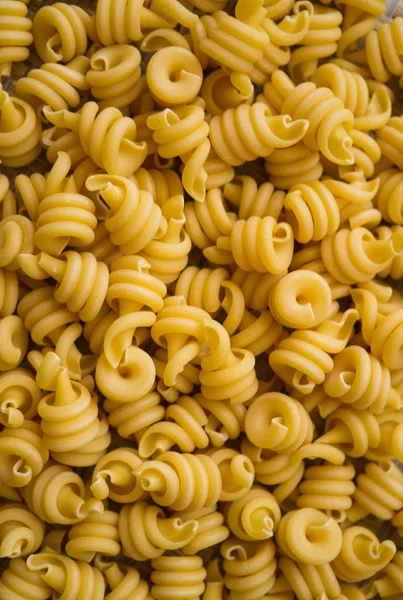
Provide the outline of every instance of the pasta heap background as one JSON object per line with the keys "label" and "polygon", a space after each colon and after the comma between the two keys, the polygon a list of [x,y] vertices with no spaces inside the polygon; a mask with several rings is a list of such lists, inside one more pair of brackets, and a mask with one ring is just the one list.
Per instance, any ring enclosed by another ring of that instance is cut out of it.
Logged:
{"label": "pasta heap background", "polygon": [[71,4],[0,0],[0,162],[0,556],[2,563],[0,599],[9,600],[358,600],[402,597],[403,582],[403,454],[403,299],[398,286],[403,274],[403,17],[396,17],[376,27],[385,10],[384,0],[237,0],[98,0],[87,10]]}

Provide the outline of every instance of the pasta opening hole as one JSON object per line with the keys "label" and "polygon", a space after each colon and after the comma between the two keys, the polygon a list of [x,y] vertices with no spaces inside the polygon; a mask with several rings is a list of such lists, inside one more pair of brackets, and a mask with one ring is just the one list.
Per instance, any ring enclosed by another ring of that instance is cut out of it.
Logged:
{"label": "pasta opening hole", "polygon": [[296,297],[296,302],[301,305],[305,305],[310,303],[310,301],[306,298],[304,294],[298,294]]}

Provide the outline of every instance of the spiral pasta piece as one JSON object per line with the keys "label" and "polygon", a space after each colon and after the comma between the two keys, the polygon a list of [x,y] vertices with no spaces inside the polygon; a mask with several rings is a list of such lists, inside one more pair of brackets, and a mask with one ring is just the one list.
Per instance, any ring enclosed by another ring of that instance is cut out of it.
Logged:
{"label": "spiral pasta piece", "polygon": [[371,597],[378,595],[382,598],[398,596],[403,590],[403,581],[402,577],[403,573],[403,553],[398,550],[392,560],[381,572],[374,581],[367,585],[365,592]]}
{"label": "spiral pasta piece", "polygon": [[397,392],[391,385],[391,376],[389,370],[375,357],[359,346],[351,345],[335,357],[333,371],[326,376],[324,387],[326,394],[344,404],[348,404],[357,409],[368,409],[375,414],[381,414],[388,408],[397,408],[401,403]]}
{"label": "spiral pasta piece", "polygon": [[395,167],[381,172],[378,180],[380,180],[379,191],[376,198],[376,204],[381,213],[383,218],[386,222],[399,225],[403,225],[403,216],[400,199],[401,195],[401,189],[403,189],[403,176],[401,171]]}
{"label": "spiral pasta piece", "polygon": [[48,105],[54,110],[60,110],[77,107],[81,104],[80,92],[84,92],[88,90],[89,86],[86,80],[86,74],[90,65],[89,59],[85,56],[77,56],[65,65],[52,62],[42,64],[40,68],[31,70],[26,76],[19,79],[16,84],[16,93],[18,97],[26,101],[35,109],[36,112],[40,117],[43,107]]}
{"label": "spiral pasta piece", "polygon": [[228,108],[235,108],[244,102],[251,104],[254,98],[254,88],[248,78],[240,78],[226,72],[220,68],[213,71],[205,77],[203,83],[200,95],[206,103],[206,113],[213,115],[217,115],[221,114]]}
{"label": "spiral pasta piece", "polygon": [[365,61],[368,65],[374,79],[382,83],[387,82],[393,75],[399,77],[403,71],[402,55],[403,55],[402,35],[403,31],[403,17],[396,17],[389,23],[383,23],[377,31],[371,31],[367,36],[365,42]]}
{"label": "spiral pasta piece", "polygon": [[157,453],[167,452],[173,445],[178,445],[182,452],[193,452],[195,448],[202,449],[206,448],[209,443],[209,438],[203,427],[208,423],[207,415],[195,399],[188,396],[182,396],[178,401],[171,405],[166,409],[165,420],[155,423],[143,432],[139,442],[139,454],[141,458],[147,458]]}
{"label": "spiral pasta piece", "polygon": [[294,186],[302,183],[306,183],[320,178],[323,171],[323,167],[320,158],[320,153],[309,148],[302,141],[289,148],[274,150],[265,160],[265,167],[271,183],[277,188],[288,190]]}
{"label": "spiral pasta piece", "polygon": [[21,62],[26,60],[29,56],[30,52],[28,47],[32,44],[33,38],[31,31],[32,27],[32,23],[29,17],[27,16],[28,10],[24,3],[17,0],[3,0],[0,6],[0,14],[2,17],[0,27],[1,34],[0,53],[0,78],[7,77],[11,75],[12,66],[14,62]]}
{"label": "spiral pasta piece", "polygon": [[136,126],[134,121],[128,117],[124,117],[119,109],[111,106],[102,109],[94,102],[86,102],[78,114],[65,110],[54,111],[48,107],[44,108],[44,113],[49,122],[60,128],[64,128],[78,134],[81,145],[87,156],[91,157],[95,164],[110,174],[118,176],[128,176],[134,173],[142,164],[147,154],[147,142],[136,142]]}
{"label": "spiral pasta piece", "polygon": [[33,223],[26,217],[14,214],[6,217],[1,220],[0,227],[0,238],[1,242],[0,253],[0,265],[10,270],[17,270],[19,265],[19,257],[21,254],[33,252],[35,247],[34,243],[35,227]]}
{"label": "spiral pasta piece", "polygon": [[78,6],[71,6],[59,1],[51,7],[42,7],[36,13],[33,22],[33,30],[34,42],[36,51],[43,62],[67,62],[77,56],[86,54],[89,36],[94,42],[97,37],[95,29],[95,19]]}
{"label": "spiral pasta piece", "polygon": [[140,94],[141,90],[141,70],[140,66],[141,58],[140,52],[135,47],[125,44],[118,44],[99,49],[91,56],[89,69],[86,74],[86,82],[90,87],[92,96],[99,100],[99,105],[101,110],[109,106],[113,106],[119,109],[124,110],[128,108]]}
{"label": "spiral pasta piece", "polygon": [[330,564],[326,563],[322,565],[313,565],[297,562],[287,557],[280,557],[278,564],[280,571],[298,600],[313,600],[324,595],[334,598],[339,598],[341,593],[341,587],[336,577]]}
{"label": "spiral pasta piece", "polygon": [[143,501],[137,501],[136,503],[125,505],[119,515],[119,534],[125,555],[139,561],[161,557],[165,550],[176,550],[185,546],[192,541],[198,531],[198,523],[194,520],[184,521],[180,518],[175,516],[167,518],[161,508]]}
{"label": "spiral pasta piece", "polygon": [[[386,124],[377,131],[376,140],[380,148],[383,155],[401,170],[403,170],[403,161],[401,155],[400,149],[403,142],[403,117],[392,117]],[[402,31],[403,29],[403,18],[401,19],[402,25]]]}
{"label": "spiral pasta piece", "polygon": [[133,567],[122,564],[106,562],[105,567],[102,571],[106,579],[108,587],[110,591],[105,597],[106,600],[116,600],[121,597],[121,600],[129,600],[132,598],[142,600],[152,600],[149,590],[149,586],[147,582],[140,577],[140,573]]}
{"label": "spiral pasta piece", "polygon": [[223,502],[228,502],[236,500],[246,495],[253,484],[254,480],[254,469],[252,461],[247,456],[240,453],[235,450],[228,448],[213,450],[209,450],[208,454],[218,467],[221,477],[222,487],[219,500]]}
{"label": "spiral pasta piece", "polygon": [[10,428],[4,428],[0,433],[0,447],[2,450],[2,454],[0,462],[0,483],[18,488],[28,485],[33,477],[37,476],[43,469],[49,457],[49,453],[47,449],[44,445],[40,425],[33,421],[25,420],[20,427]]}
{"label": "spiral pasta piece", "polygon": [[103,600],[105,593],[105,583],[101,572],[95,567],[89,565],[81,561],[77,562],[70,558],[61,554],[40,552],[39,554],[34,554],[29,557],[27,561],[27,565],[31,571],[40,573],[42,581],[48,584],[53,594],[58,594],[61,600],[79,600],[80,597],[90,597],[94,600]]}
{"label": "spiral pasta piece", "polygon": [[191,597],[194,600],[199,600],[204,591],[205,587],[206,570],[203,567],[203,563],[201,557],[182,557],[164,556],[152,560],[152,564],[153,570],[151,574],[151,580],[153,584],[151,588],[151,593],[155,600],[170,600],[173,596],[179,600],[186,600]]}
{"label": "spiral pasta piece", "polygon": [[153,239],[162,235],[165,230],[165,221],[162,217],[161,209],[153,200],[151,194],[143,190],[138,191],[137,186],[127,178],[119,176],[95,175],[88,179],[86,185],[90,191],[99,192],[109,208],[105,221],[105,227],[109,232],[112,243],[116,244],[123,254],[135,254],[143,248]]}
{"label": "spiral pasta piece", "polygon": [[33,108],[25,101],[11,96],[0,87],[0,157],[4,166],[15,167],[24,166],[36,159],[41,151],[40,139],[41,133],[41,125]]}
{"label": "spiral pasta piece", "polygon": [[213,147],[218,156],[228,164],[235,166],[241,165],[245,162],[252,161],[259,157],[267,157],[277,148],[287,148],[294,145],[304,137],[308,129],[308,122],[304,119],[294,120],[286,113],[280,116],[272,116],[270,110],[262,103],[256,102],[250,106],[245,104],[241,105],[235,109],[228,109],[221,115],[214,116],[210,122],[210,139]]}
{"label": "spiral pasta piece", "polygon": [[225,540],[230,536],[230,532],[224,523],[224,515],[217,509],[217,505],[212,507],[193,512],[185,511],[175,513],[174,516],[182,520],[192,520],[198,525],[194,538],[181,549],[187,555],[193,555],[201,551],[219,544]]}
{"label": "spiral pasta piece", "polygon": [[0,422],[3,426],[14,428],[22,426],[25,419],[29,420],[36,416],[37,412],[37,406],[42,394],[36,383],[33,375],[26,369],[19,368],[0,375]]}
{"label": "spiral pasta piece", "polygon": [[40,574],[32,571],[27,565],[25,561],[21,558],[15,558],[10,560],[8,566],[2,573],[0,581],[0,596],[1,600],[47,600],[51,593],[51,589],[42,579]]}
{"label": "spiral pasta piece", "polygon": [[280,508],[274,496],[263,488],[258,486],[253,486],[244,496],[225,505],[224,510],[227,524],[232,533],[241,540],[247,541],[266,540],[272,537],[279,524],[281,517],[281,513]]}
{"label": "spiral pasta piece", "polygon": [[140,167],[135,174],[130,177],[137,186],[139,190],[144,190],[149,192],[157,204],[162,208],[166,201],[175,196],[184,195],[183,185],[180,176],[174,171],[170,169],[165,169],[161,171],[154,169],[147,169]]}
{"label": "spiral pasta piece", "polygon": [[348,463],[341,465],[332,465],[328,463],[323,465],[313,466],[305,470],[303,481],[298,488],[299,495],[297,499],[297,507],[302,508],[306,507],[322,510],[328,514],[333,516],[339,521],[345,520],[346,516],[346,511],[351,508],[353,502],[352,498],[355,488],[353,481],[355,474],[355,470],[352,464]]}
{"label": "spiral pasta piece", "polygon": [[69,540],[66,545],[66,553],[73,559],[87,562],[91,562],[98,551],[105,556],[115,556],[119,554],[120,550],[118,526],[119,515],[115,512],[106,509],[103,514],[95,513],[90,514],[76,525],[73,525],[69,531]]}
{"label": "spiral pasta piece", "polygon": [[[392,261],[384,270],[379,273],[379,276],[383,278],[386,277],[390,277],[394,280],[400,279],[402,276],[403,260],[401,256],[396,256]],[[394,225],[391,227],[385,226],[387,225],[383,225],[375,229],[375,234],[378,239],[390,239],[394,233],[402,230],[400,226]]]}
{"label": "spiral pasta piece", "polygon": [[0,535],[1,539],[0,548],[0,558],[17,558],[22,556],[26,556],[36,551],[42,543],[44,532],[44,524],[22,504],[12,503],[0,505]]}
{"label": "spiral pasta piece", "polygon": [[187,202],[184,209],[185,219],[185,228],[193,244],[200,249],[206,249],[216,242],[220,236],[230,234],[236,220],[235,214],[228,211],[223,193],[220,189],[216,188],[208,191],[206,197],[205,202]]}
{"label": "spiral pasta piece", "polygon": [[258,186],[257,181],[250,176],[245,175],[241,175],[236,177],[224,187],[224,197],[233,204],[238,205],[238,217],[241,219],[247,219],[252,216],[257,216],[261,217],[270,216],[278,220],[282,211],[285,197],[285,193],[279,190],[275,190],[273,185],[267,182]]}
{"label": "spiral pasta piece", "polygon": [[111,426],[116,428],[119,435],[126,439],[136,438],[141,436],[144,430],[148,429],[154,424],[164,419],[165,413],[165,409],[161,404],[161,396],[156,391],[152,391],[137,399],[123,404],[114,402],[108,399],[104,404],[104,408],[108,413],[108,420]]}
{"label": "spiral pasta piece", "polygon": [[204,310],[213,316],[217,313],[221,306],[223,290],[222,285],[229,277],[229,272],[223,268],[209,269],[211,268],[199,268],[195,266],[185,267],[176,282],[175,289],[175,295],[184,297],[187,304]]}
{"label": "spiral pasta piece", "polygon": [[213,447],[221,448],[228,439],[236,439],[243,429],[245,416],[246,412],[246,408],[244,404],[231,404],[229,400],[218,402],[206,398],[200,394],[196,394],[195,399],[198,403],[205,411],[207,415],[207,420],[204,429],[208,436]]}
{"label": "spiral pasta piece", "polygon": [[85,499],[85,485],[80,476],[67,466],[57,464],[49,461],[41,473],[33,478],[29,484],[25,487],[22,495],[30,510],[47,523],[70,524],[78,523],[90,513],[94,511],[102,513],[104,509],[102,502],[93,498]]}
{"label": "spiral pasta piece", "polygon": [[281,519],[276,536],[276,540],[283,553],[293,560],[313,565],[323,565],[332,561],[339,553],[342,548],[343,536],[341,529],[334,519],[326,516],[323,512],[313,508],[302,508],[295,511],[290,511]]}
{"label": "spiral pasta piece", "polygon": [[119,503],[125,503],[134,502],[142,497],[144,493],[139,480],[135,472],[142,462],[138,455],[137,451],[128,447],[121,447],[109,452],[100,459],[95,466],[92,475],[92,483],[90,487],[91,491],[97,499],[103,500],[107,498]]}
{"label": "spiral pasta piece", "polygon": [[339,555],[333,561],[332,566],[337,577],[343,581],[350,583],[358,582],[371,577],[384,568],[391,560],[396,552],[396,546],[392,541],[388,540],[380,542],[374,533],[365,527],[353,526],[344,530],[341,550]]}
{"label": "spiral pasta piece", "polygon": [[275,284],[284,274],[276,275],[269,273],[259,273],[254,271],[250,272],[244,271],[240,268],[236,268],[232,275],[231,280],[242,292],[246,308],[250,308],[256,311],[263,311],[268,305],[270,291]]}
{"label": "spiral pasta piece", "polygon": [[178,106],[173,109],[168,108],[155,114],[151,114],[147,119],[147,127],[152,130],[152,137],[157,146],[158,154],[164,159],[170,159],[180,156],[184,166],[182,174],[182,181],[184,188],[192,198],[200,202],[204,201],[206,192],[207,174],[204,166],[208,158],[211,146],[208,139],[209,127],[205,119],[204,109],[195,105],[186,106]]}

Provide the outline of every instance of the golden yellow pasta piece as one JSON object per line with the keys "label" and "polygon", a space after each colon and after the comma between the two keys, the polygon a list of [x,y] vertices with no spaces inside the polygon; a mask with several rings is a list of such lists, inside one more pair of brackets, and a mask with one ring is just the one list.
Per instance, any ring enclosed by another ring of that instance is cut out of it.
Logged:
{"label": "golden yellow pasta piece", "polygon": [[[51,588],[43,580],[39,572],[33,572],[22,558],[15,558],[10,560],[7,568],[3,571],[0,582],[0,596],[1,600],[30,600],[34,598],[36,600],[47,600],[51,593]],[[21,595],[21,590],[24,590],[24,596]]]}
{"label": "golden yellow pasta piece", "polygon": [[206,571],[203,567],[203,560],[199,557],[186,557],[164,556],[152,560],[152,564],[153,570],[151,574],[151,580],[153,584],[151,588],[152,597],[156,600],[169,600],[173,596],[179,600],[187,600],[187,598],[198,600],[204,592],[205,586]]}

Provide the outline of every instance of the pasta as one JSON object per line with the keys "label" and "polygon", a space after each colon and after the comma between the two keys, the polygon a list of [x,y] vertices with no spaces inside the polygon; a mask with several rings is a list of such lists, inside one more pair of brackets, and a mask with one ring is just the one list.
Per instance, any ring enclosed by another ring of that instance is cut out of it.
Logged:
{"label": "pasta", "polygon": [[382,0],[88,0],[78,1],[0,0],[0,201],[0,600],[344,600],[397,599],[403,591],[403,553],[396,550],[403,536],[403,298],[400,281],[403,275],[402,157],[403,21],[395,3]]}

